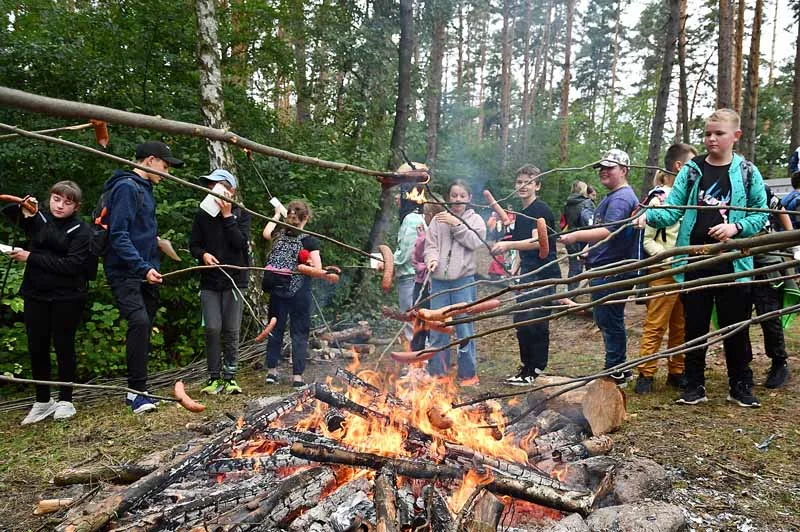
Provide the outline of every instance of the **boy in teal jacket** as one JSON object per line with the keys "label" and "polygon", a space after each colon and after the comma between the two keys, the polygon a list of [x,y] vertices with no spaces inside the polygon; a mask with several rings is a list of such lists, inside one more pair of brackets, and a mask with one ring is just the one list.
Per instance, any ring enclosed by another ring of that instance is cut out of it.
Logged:
{"label": "boy in teal jacket", "polygon": [[[646,213],[646,224],[658,228],[667,227],[681,220],[676,246],[712,244],[730,239],[754,236],[763,228],[767,219],[766,213],[724,209],[728,206],[767,208],[762,176],[756,167],[732,151],[741,134],[739,114],[729,109],[719,109],[706,119],[704,143],[708,152],[687,163],[680,172],[666,201],[665,205],[718,206],[718,210],[694,210],[649,209]],[[717,287],[682,294],[685,313],[687,342],[708,333],[712,310],[716,304],[720,327],[748,319],[751,312],[751,299],[749,286]],[[752,392],[753,381],[749,332],[745,329],[723,340],[729,380],[729,401],[744,407],[761,407],[760,403]],[[687,388],[676,403],[693,405],[707,401],[705,386],[705,346],[686,352],[686,369]],[[727,263],[674,275],[677,282],[689,281],[732,272],[743,273],[738,282],[751,280],[745,273],[753,269],[753,257],[743,257]],[[677,261],[676,266],[684,265],[686,261]]]}

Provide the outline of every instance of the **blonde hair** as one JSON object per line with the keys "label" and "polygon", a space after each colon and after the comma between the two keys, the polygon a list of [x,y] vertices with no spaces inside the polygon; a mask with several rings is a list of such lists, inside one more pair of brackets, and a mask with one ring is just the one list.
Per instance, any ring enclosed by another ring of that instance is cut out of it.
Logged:
{"label": "blonde hair", "polygon": [[659,169],[654,177],[654,185],[672,187],[674,183],[676,176],[662,171]]}
{"label": "blonde hair", "polygon": [[741,120],[739,115],[735,110],[728,108],[724,108],[716,110],[706,118],[706,124],[713,122],[726,122],[734,126],[736,130],[740,129]]}
{"label": "blonde hair", "polygon": [[587,194],[587,184],[584,182],[579,180],[572,183],[571,193],[586,196]]}

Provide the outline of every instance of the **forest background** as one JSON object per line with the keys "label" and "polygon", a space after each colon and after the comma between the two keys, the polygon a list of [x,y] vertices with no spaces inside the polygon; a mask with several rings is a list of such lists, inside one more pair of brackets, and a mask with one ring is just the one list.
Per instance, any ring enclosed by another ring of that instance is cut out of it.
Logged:
{"label": "forest background", "polygon": [[[713,107],[734,107],[742,113],[744,134],[737,149],[755,162],[767,178],[787,176],[788,157],[800,141],[800,89],[795,81],[800,68],[799,38],[796,16],[800,2],[784,0],[669,0],[646,2],[615,0],[322,0],[216,1],[0,0],[0,84],[32,93],[229,129],[249,139],[292,152],[377,169],[397,168],[400,150],[432,167],[436,191],[453,178],[467,179],[478,196],[484,187],[501,194],[510,192],[514,169],[528,162],[545,169],[588,165],[610,147],[626,149],[635,163],[657,165],[667,144],[680,140],[701,147],[703,118]],[[369,251],[384,241],[394,248],[392,193],[383,192],[374,178],[354,173],[340,173],[214,146],[201,139],[111,125],[108,152],[131,159],[136,143],[153,138],[165,140],[188,165],[172,173],[191,180],[217,166],[229,167],[240,180],[242,197],[249,208],[271,215],[267,191],[282,199],[306,198],[316,213],[309,227]],[[68,178],[82,185],[86,197],[82,211],[87,218],[114,164],[91,155],[31,140],[0,138],[0,192],[45,197],[50,184]],[[197,277],[188,275],[163,287],[150,370],[183,365],[203,354]],[[91,299],[78,340],[80,379],[124,374],[124,326],[101,274],[91,289]],[[29,376],[21,299],[17,295],[23,266],[0,258],[0,371]],[[185,249],[200,194],[164,181],[156,189],[160,234]],[[322,305],[339,317],[362,318],[379,298],[375,277],[353,268],[336,290],[318,288]],[[592,169],[548,174],[541,195],[558,212],[573,180],[582,179],[602,190]],[[68,125],[65,120],[0,107],[0,122],[34,130]],[[324,264],[361,265],[365,260],[327,243],[323,249]],[[265,248],[257,220],[252,234],[255,263],[263,263]],[[644,192],[652,181],[652,171],[633,170],[630,182]],[[0,242],[19,242],[22,236],[2,221]],[[84,145],[94,143],[90,131],[61,135]],[[184,250],[182,265],[164,260],[164,272],[183,267],[192,258]],[[253,299],[259,298],[255,277]]]}

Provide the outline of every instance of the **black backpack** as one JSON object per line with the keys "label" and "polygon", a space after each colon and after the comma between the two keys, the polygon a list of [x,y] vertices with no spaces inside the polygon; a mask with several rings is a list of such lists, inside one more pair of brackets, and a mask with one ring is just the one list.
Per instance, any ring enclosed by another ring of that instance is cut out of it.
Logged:
{"label": "black backpack", "polygon": [[303,248],[302,240],[306,235],[301,233],[295,236],[283,232],[273,243],[273,247],[267,260],[266,270],[262,279],[262,290],[283,297],[290,297],[297,293],[303,284],[303,276],[292,272],[296,271],[300,252]]}
{"label": "black backpack", "polygon": [[[89,258],[87,261],[87,274],[89,280],[96,280],[99,263],[99,257],[104,256],[108,250],[108,218],[110,207],[108,204],[108,199],[119,184],[119,181],[110,189],[102,193],[92,213],[92,222],[90,226],[92,233]],[[131,178],[127,178],[134,186],[137,191],[137,213],[142,209],[144,198],[144,188]]]}

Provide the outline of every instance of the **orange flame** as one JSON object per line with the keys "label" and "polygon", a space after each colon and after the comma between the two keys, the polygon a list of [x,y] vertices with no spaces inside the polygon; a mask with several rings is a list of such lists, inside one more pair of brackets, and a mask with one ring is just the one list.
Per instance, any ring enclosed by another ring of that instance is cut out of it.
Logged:
{"label": "orange flame", "polygon": [[424,189],[415,187],[406,193],[405,199],[408,201],[412,201],[418,204],[424,204],[427,200]]}
{"label": "orange flame", "polygon": [[450,497],[447,504],[454,513],[458,513],[466,502],[475,489],[482,485],[492,482],[493,476],[488,469],[482,474],[474,470],[469,470],[464,477],[459,487]]}

